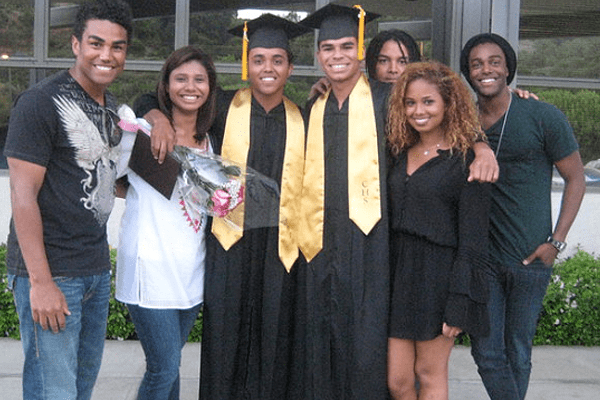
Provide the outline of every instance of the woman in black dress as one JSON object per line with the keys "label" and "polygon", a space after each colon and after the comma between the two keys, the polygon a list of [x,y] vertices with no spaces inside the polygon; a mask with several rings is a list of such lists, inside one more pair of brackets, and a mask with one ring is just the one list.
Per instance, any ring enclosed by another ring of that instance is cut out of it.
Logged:
{"label": "woman in black dress", "polygon": [[[392,287],[388,363],[388,384],[393,399],[448,399],[448,361],[456,336],[463,331],[485,333],[488,325],[485,309],[486,295],[480,268],[486,260],[489,199],[488,185],[468,181],[469,165],[473,158],[472,145],[483,136],[472,97],[458,75],[444,65],[437,63],[410,63],[394,88],[390,98],[388,143],[392,156],[388,179]],[[416,380],[419,384],[418,394],[415,386]]]}

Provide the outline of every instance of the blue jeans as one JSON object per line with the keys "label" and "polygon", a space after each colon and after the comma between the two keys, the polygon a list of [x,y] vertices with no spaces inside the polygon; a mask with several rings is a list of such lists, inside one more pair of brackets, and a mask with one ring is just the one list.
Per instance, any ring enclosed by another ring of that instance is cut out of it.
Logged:
{"label": "blue jeans", "polygon": [[179,372],[181,352],[201,308],[201,303],[189,309],[156,309],[146,308],[130,304],[126,304],[131,315],[139,339],[146,357],[146,371],[138,391],[138,400],[148,400],[152,399],[161,400],[179,400]]}
{"label": "blue jeans", "polygon": [[29,295],[30,289],[29,278],[9,275],[9,286],[13,291],[17,311],[19,316],[21,337],[24,353],[23,380],[23,398],[28,400],[33,399],[71,399],[86,400],[91,398],[92,390],[100,368],[105,338],[110,292],[110,271],[101,274],[81,277],[55,277],[54,281],[65,296],[71,315],[66,316],[66,328],[55,334],[50,329],[44,330],[33,321]]}
{"label": "blue jeans", "polygon": [[490,318],[490,335],[486,337],[471,336],[472,342],[472,353],[487,392],[492,400],[521,400],[525,398],[531,370],[531,358],[532,344],[545,293],[551,276],[552,268],[540,262],[535,262],[527,266],[521,264],[489,269],[489,298],[488,307]]}

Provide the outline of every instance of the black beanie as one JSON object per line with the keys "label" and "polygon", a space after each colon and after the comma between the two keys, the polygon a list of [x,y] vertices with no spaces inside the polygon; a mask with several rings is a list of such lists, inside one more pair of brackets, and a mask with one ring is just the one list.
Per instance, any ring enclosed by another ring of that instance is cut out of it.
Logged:
{"label": "black beanie", "polygon": [[498,35],[493,33],[483,33],[475,36],[468,40],[461,52],[460,61],[460,68],[462,73],[469,84],[473,87],[470,77],[469,64],[469,56],[472,49],[478,45],[486,43],[493,43],[499,46],[504,53],[508,70],[507,85],[508,85],[513,81],[517,66],[517,58],[515,52],[510,44],[505,39]]}

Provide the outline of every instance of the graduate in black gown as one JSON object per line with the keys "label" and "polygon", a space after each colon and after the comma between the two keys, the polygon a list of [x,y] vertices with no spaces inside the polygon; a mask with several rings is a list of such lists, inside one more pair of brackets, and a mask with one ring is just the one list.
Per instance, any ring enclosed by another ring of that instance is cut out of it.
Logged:
{"label": "graduate in black gown", "polygon": [[[293,299],[298,250],[293,224],[297,219],[304,151],[304,127],[298,108],[283,96],[283,88],[293,68],[287,40],[307,31],[297,25],[277,17],[267,15],[248,23],[249,42],[248,65],[250,87],[228,95],[236,98],[221,108],[213,130],[225,131],[225,148],[228,134],[233,147],[241,146],[239,131],[249,132],[249,147],[247,151],[247,165],[277,182],[281,189],[281,201],[288,215],[279,214],[280,226],[286,224],[288,237],[293,243],[286,244],[279,227],[246,229],[240,239],[228,249],[216,238],[215,225],[207,243],[207,263],[205,295],[204,329],[202,351],[200,398],[208,400],[231,399],[280,400],[286,397],[292,334]],[[241,112],[249,114],[249,127],[240,121],[240,95],[245,93],[250,103],[248,109]],[[246,219],[264,211],[246,208]],[[231,33],[242,35],[242,29],[238,26]],[[283,246],[293,247],[285,256]],[[223,148],[223,156],[230,158]]]}
{"label": "graduate in black gown", "polygon": [[[361,71],[358,56],[358,9],[328,4],[300,23],[319,29],[317,57],[332,87],[325,95],[311,100],[307,108],[308,134],[302,210],[303,226],[301,248],[308,261],[298,272],[296,327],[294,345],[294,389],[289,398],[312,400],[384,400],[388,398],[386,378],[387,329],[389,294],[388,232],[386,205],[386,165],[384,128],[389,84],[369,81]],[[367,12],[365,21],[373,19],[374,15]]]}
{"label": "graduate in black gown", "polygon": [[[207,237],[207,247],[201,364],[200,398],[207,400],[245,399],[266,400],[284,400],[288,389],[293,323],[293,300],[299,253],[295,223],[298,219],[304,152],[304,125],[299,108],[282,95],[284,86],[293,69],[288,40],[309,30],[272,14],[267,14],[247,23],[248,53],[242,56],[248,60],[249,89],[219,92],[217,108],[218,114],[210,133],[222,142],[215,151],[230,160],[243,164],[274,180],[280,188],[279,223],[272,227],[254,228],[256,217],[266,212],[248,204],[245,209],[245,227],[243,234],[218,220],[213,220],[212,234]],[[235,35],[244,36],[244,26],[229,31]],[[147,103],[141,112],[145,113],[149,107]]]}

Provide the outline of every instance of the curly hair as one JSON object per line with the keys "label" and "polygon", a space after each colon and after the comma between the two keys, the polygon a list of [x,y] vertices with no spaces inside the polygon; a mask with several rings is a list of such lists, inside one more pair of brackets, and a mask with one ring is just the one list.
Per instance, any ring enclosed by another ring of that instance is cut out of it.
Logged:
{"label": "curly hair", "polygon": [[76,37],[78,41],[82,40],[84,30],[85,30],[87,21],[93,19],[106,20],[122,26],[127,31],[127,40],[130,45],[133,30],[132,21],[132,12],[129,4],[122,0],[97,0],[95,1],[88,1],[80,6],[75,19],[72,35]]}
{"label": "curly hair", "polygon": [[216,114],[216,88],[217,84],[216,79],[216,71],[211,57],[200,49],[193,46],[186,46],[174,51],[166,60],[161,70],[157,88],[157,94],[160,111],[173,123],[173,118],[172,109],[173,103],[169,95],[169,79],[173,70],[186,63],[193,61],[197,61],[206,69],[209,86],[209,94],[207,99],[203,105],[199,108],[197,118],[195,140],[201,142],[205,137],[206,133],[212,124]]}
{"label": "curly hair", "polygon": [[366,62],[366,66],[368,74],[371,79],[377,79],[376,74],[376,67],[378,57],[384,44],[389,41],[395,41],[401,50],[403,44],[407,50],[408,54],[406,54],[409,63],[417,62],[421,60],[421,56],[419,48],[414,38],[402,30],[394,29],[380,32],[372,39],[367,49],[365,58]]}
{"label": "curly hair", "polygon": [[419,141],[419,133],[408,123],[405,111],[405,98],[408,85],[417,80],[422,79],[437,87],[444,102],[445,109],[442,125],[445,135],[452,149],[466,155],[467,150],[479,139],[485,138],[478,117],[478,113],[473,98],[468,89],[459,76],[447,66],[438,62],[419,62],[408,65],[398,81],[393,87],[388,106],[388,115],[387,138],[390,151],[395,155],[408,149]]}

